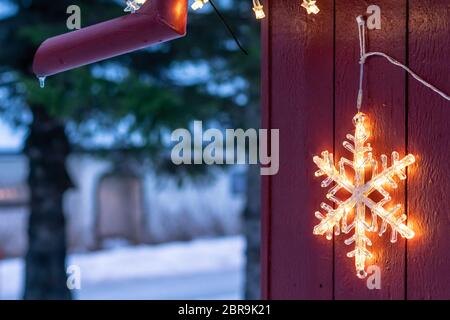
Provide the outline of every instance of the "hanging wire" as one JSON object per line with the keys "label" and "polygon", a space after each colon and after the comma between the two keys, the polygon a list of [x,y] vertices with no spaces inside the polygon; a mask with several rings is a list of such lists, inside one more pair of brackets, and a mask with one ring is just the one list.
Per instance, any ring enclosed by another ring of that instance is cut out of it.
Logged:
{"label": "hanging wire", "polygon": [[248,53],[243,47],[240,42],[238,38],[235,34],[232,29],[223,16],[216,6],[213,0],[210,0],[211,5],[218,16],[222,22],[225,26],[237,45],[240,49],[245,55],[248,55]]}
{"label": "hanging wire", "polygon": [[450,101],[450,96],[446,94],[431,84],[427,82],[406,66],[388,55],[382,52],[366,52],[366,38],[365,34],[366,30],[366,24],[364,19],[361,15],[356,18],[358,25],[359,38],[360,50],[360,71],[359,86],[357,102],[357,108],[359,112],[362,106],[363,92],[364,66],[367,58],[374,56],[380,56],[385,58],[392,64],[400,67],[406,71],[416,80],[433,91],[438,94],[446,100]]}
{"label": "hanging wire", "polygon": [[362,16],[358,16],[357,19],[359,36],[360,52],[360,58],[361,56],[360,64],[360,68],[359,87],[357,99],[357,107],[358,113],[361,109],[363,96],[363,91],[364,69],[364,62],[366,62],[362,60],[365,55],[366,46],[365,43],[365,21]]}

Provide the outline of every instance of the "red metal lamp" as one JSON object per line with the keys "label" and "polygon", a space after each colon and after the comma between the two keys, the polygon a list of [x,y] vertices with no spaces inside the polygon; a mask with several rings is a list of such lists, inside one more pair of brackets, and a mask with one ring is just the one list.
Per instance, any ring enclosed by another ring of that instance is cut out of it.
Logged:
{"label": "red metal lamp", "polygon": [[175,39],[185,35],[186,31],[188,4],[188,0],[147,0],[137,12],[88,27],[51,38],[42,43],[35,55],[33,66],[34,73],[41,79],[51,75],[110,58],[147,47],[151,45]]}

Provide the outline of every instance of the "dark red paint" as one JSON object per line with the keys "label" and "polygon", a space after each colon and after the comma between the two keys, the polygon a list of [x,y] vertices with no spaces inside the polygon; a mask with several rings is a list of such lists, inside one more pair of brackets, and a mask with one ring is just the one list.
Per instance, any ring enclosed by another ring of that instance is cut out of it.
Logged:
{"label": "dark red paint", "polygon": [[[416,232],[416,237],[407,243],[407,276],[406,281],[408,299],[450,299],[450,181],[450,165],[448,161],[450,157],[450,103],[409,77],[408,103],[408,138],[407,143],[408,151],[416,155],[418,166],[409,171],[407,192],[409,220]],[[409,64],[417,73],[448,94],[450,90],[450,26],[450,3],[444,0],[410,0],[409,43]]]}
{"label": "dark red paint", "polygon": [[39,48],[35,56],[33,67],[34,72],[38,77],[48,76],[99,61],[144,48],[156,43],[167,41],[184,36],[186,32],[187,14],[187,0],[152,0],[145,3],[140,10],[134,14],[130,14],[108,21],[48,39]]}
{"label": "dark red paint", "polygon": [[381,239],[375,234],[372,250],[376,255],[372,263],[380,267],[382,272],[382,290],[368,290],[366,282],[355,277],[354,261],[344,256],[351,248],[344,245],[342,235],[330,242],[312,234],[312,228],[317,222],[314,213],[325,198],[326,190],[320,187],[320,179],[314,178],[315,167],[311,157],[323,150],[333,151],[337,157],[350,155],[341,147],[346,134],[353,131],[352,118],[355,113],[359,68],[359,49],[356,16],[365,13],[368,5],[376,4],[381,7],[382,29],[368,31],[368,51],[384,51],[401,62],[408,63],[421,76],[446,92],[450,92],[450,61],[447,56],[450,49],[450,8],[447,0],[405,0],[397,1],[381,0],[371,3],[358,0],[316,2],[322,11],[317,15],[307,15],[297,0],[269,0],[264,3],[268,10],[268,17],[263,23],[263,62],[262,66],[263,96],[263,127],[280,129],[280,168],[278,176],[263,177],[263,297],[274,299],[450,299],[450,183],[448,179],[450,175],[450,103],[415,81],[402,70],[379,57],[369,58],[367,62],[363,111],[368,114],[372,135],[370,140],[377,158],[383,153],[390,155],[395,149],[402,155],[413,152],[417,161],[408,171],[408,180],[400,182],[397,190],[389,190],[393,196],[392,204],[400,203],[407,208],[409,222],[417,236],[407,242],[401,238],[396,244],[389,243],[389,231]]}
{"label": "dark red paint", "polygon": [[328,1],[321,4],[321,16],[308,16],[298,1],[278,0],[264,3],[268,10],[268,17],[263,22],[263,74],[264,128],[280,128],[280,170],[277,175],[263,178],[263,207],[265,211],[263,221],[263,276],[264,297],[276,299],[331,299],[333,295],[333,244],[322,238],[312,238],[312,229],[315,223],[314,212],[318,207],[323,196],[320,183],[314,179],[314,165],[312,158],[321,151],[332,146],[333,142],[333,21],[332,3]]}

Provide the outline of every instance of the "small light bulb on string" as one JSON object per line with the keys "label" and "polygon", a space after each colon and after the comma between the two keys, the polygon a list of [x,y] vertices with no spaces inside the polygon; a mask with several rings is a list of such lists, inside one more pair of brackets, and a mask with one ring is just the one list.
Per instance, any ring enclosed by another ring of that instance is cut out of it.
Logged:
{"label": "small light bulb on string", "polygon": [[127,7],[123,10],[126,12],[129,12],[134,13],[140,9],[141,7],[147,0],[127,0],[126,3]]}
{"label": "small light bulb on string", "polygon": [[303,0],[303,3],[300,5],[305,8],[308,14],[317,14],[321,11],[320,10],[316,4],[316,0]]}
{"label": "small light bulb on string", "polygon": [[259,0],[253,0],[253,10],[255,14],[257,20],[262,19],[266,17],[265,12],[264,14],[263,6],[260,2]]}
{"label": "small light bulb on string", "polygon": [[194,10],[198,10],[202,8],[203,8],[203,6],[207,3],[208,3],[209,0],[195,0],[193,4],[192,3],[191,8]]}

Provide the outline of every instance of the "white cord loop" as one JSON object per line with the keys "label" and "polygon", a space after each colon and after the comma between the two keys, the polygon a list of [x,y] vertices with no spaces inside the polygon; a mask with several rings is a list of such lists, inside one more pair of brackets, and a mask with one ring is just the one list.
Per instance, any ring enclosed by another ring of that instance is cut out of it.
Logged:
{"label": "white cord loop", "polygon": [[358,25],[359,38],[360,50],[360,71],[359,88],[357,102],[357,108],[359,113],[362,105],[363,93],[362,84],[363,86],[364,72],[364,65],[367,59],[372,56],[380,56],[385,58],[392,64],[400,67],[406,71],[415,79],[425,86],[429,88],[433,91],[438,94],[446,100],[450,101],[450,96],[446,94],[434,86],[427,82],[406,66],[388,55],[384,53],[380,52],[366,52],[366,40],[365,31],[366,24],[364,19],[361,15],[356,18]]}

